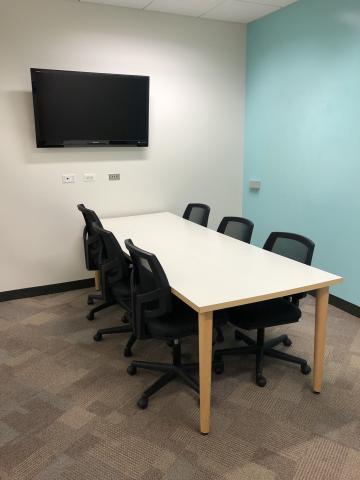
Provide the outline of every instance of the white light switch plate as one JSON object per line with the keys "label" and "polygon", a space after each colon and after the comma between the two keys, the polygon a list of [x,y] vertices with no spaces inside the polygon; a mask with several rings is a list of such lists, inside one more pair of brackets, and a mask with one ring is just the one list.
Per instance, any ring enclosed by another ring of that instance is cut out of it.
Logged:
{"label": "white light switch plate", "polygon": [[86,182],[95,182],[96,180],[96,174],[94,173],[85,173],[83,176],[83,181]]}

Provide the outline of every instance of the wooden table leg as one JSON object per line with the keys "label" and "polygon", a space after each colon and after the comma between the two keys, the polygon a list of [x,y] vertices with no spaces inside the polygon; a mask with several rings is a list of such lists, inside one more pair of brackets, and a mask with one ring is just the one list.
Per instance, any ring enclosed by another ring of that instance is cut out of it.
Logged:
{"label": "wooden table leg", "polygon": [[212,346],[213,324],[213,312],[198,313],[199,337],[199,368],[200,390],[200,433],[207,434],[210,430],[210,416],[211,394],[212,357]]}
{"label": "wooden table leg", "polygon": [[98,292],[101,288],[100,271],[95,271],[95,288]]}
{"label": "wooden table leg", "polygon": [[323,369],[326,334],[326,329],[328,312],[329,290],[330,288],[327,287],[316,290],[316,307],[315,330],[314,353],[313,392],[316,393],[320,393],[321,392],[323,376]]}

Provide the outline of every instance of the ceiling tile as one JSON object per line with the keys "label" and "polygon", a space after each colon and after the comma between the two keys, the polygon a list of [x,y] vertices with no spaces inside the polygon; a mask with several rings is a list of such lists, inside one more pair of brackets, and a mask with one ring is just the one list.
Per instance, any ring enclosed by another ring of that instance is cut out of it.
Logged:
{"label": "ceiling tile", "polygon": [[247,23],[262,17],[273,12],[280,9],[280,6],[259,4],[259,3],[237,0],[226,0],[226,1],[205,14],[201,17],[204,18],[236,22]]}
{"label": "ceiling tile", "polygon": [[176,14],[196,16],[199,16],[207,12],[218,5],[222,3],[223,0],[153,0],[146,9],[147,10],[158,11]]}
{"label": "ceiling tile", "polygon": [[211,19],[243,23],[247,23],[267,15],[281,8],[297,2],[299,0],[78,0],[81,2],[109,5],[139,9],[144,9],[150,11],[156,11],[182,15],[187,15]]}
{"label": "ceiling tile", "polygon": [[[295,3],[299,0],[243,0],[249,3],[264,5],[267,5],[283,7],[287,6],[293,3]],[[238,0],[236,1],[240,1],[242,0]]]}
{"label": "ceiling tile", "polygon": [[150,2],[150,0],[80,0],[80,2],[92,3],[109,5],[132,8],[141,9],[145,8]]}

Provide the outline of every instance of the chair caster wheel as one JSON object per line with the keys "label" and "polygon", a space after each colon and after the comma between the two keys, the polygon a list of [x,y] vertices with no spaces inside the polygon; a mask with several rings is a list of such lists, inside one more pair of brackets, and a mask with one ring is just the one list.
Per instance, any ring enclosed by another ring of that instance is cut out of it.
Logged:
{"label": "chair caster wheel", "polygon": [[144,397],[142,397],[138,400],[137,405],[140,409],[146,409],[148,406],[148,398]]}
{"label": "chair caster wheel", "polygon": [[240,341],[242,340],[241,335],[241,333],[237,330],[235,330],[234,335],[235,340]]}
{"label": "chair caster wheel", "polygon": [[135,366],[131,365],[129,365],[127,369],[127,373],[132,376],[136,374],[137,372],[137,368]]}
{"label": "chair caster wheel", "polygon": [[311,367],[307,364],[303,364],[302,366],[301,364],[301,373],[305,375],[306,375],[310,374],[312,370],[311,371]]}
{"label": "chair caster wheel", "polygon": [[127,314],[124,314],[122,318],[122,322],[126,324],[127,324],[131,321],[130,320]]}
{"label": "chair caster wheel", "polygon": [[292,342],[290,338],[288,338],[284,340],[283,343],[284,346],[289,347],[292,345]]}
{"label": "chair caster wheel", "polygon": [[94,319],[94,314],[90,313],[85,317],[90,321],[93,321]]}
{"label": "chair caster wheel", "polygon": [[87,304],[89,305],[93,305],[94,304],[94,300],[92,298],[88,298],[87,300]]}
{"label": "chair caster wheel", "polygon": [[257,375],[256,378],[256,384],[260,387],[265,387],[267,382],[266,378],[265,377],[261,375]]}
{"label": "chair caster wheel", "polygon": [[125,348],[123,353],[124,357],[130,357],[132,356],[132,352],[131,349],[127,348]]}
{"label": "chair caster wheel", "polygon": [[102,338],[103,338],[101,333],[96,333],[93,338],[94,340],[94,341],[98,342],[102,340]]}

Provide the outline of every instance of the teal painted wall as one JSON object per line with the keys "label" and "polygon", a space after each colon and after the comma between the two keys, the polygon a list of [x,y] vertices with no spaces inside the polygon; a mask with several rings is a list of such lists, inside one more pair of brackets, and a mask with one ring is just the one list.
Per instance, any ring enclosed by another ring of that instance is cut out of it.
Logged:
{"label": "teal painted wall", "polygon": [[[330,290],[333,294],[353,303],[360,305],[360,53],[360,0],[300,0],[299,2],[249,25],[248,34],[244,183],[244,215],[255,221],[254,244],[262,245],[271,230],[291,231],[305,235],[313,239],[316,245],[313,265],[345,277],[344,283]],[[248,184],[250,179],[262,180],[262,188],[258,193],[250,192]]]}

